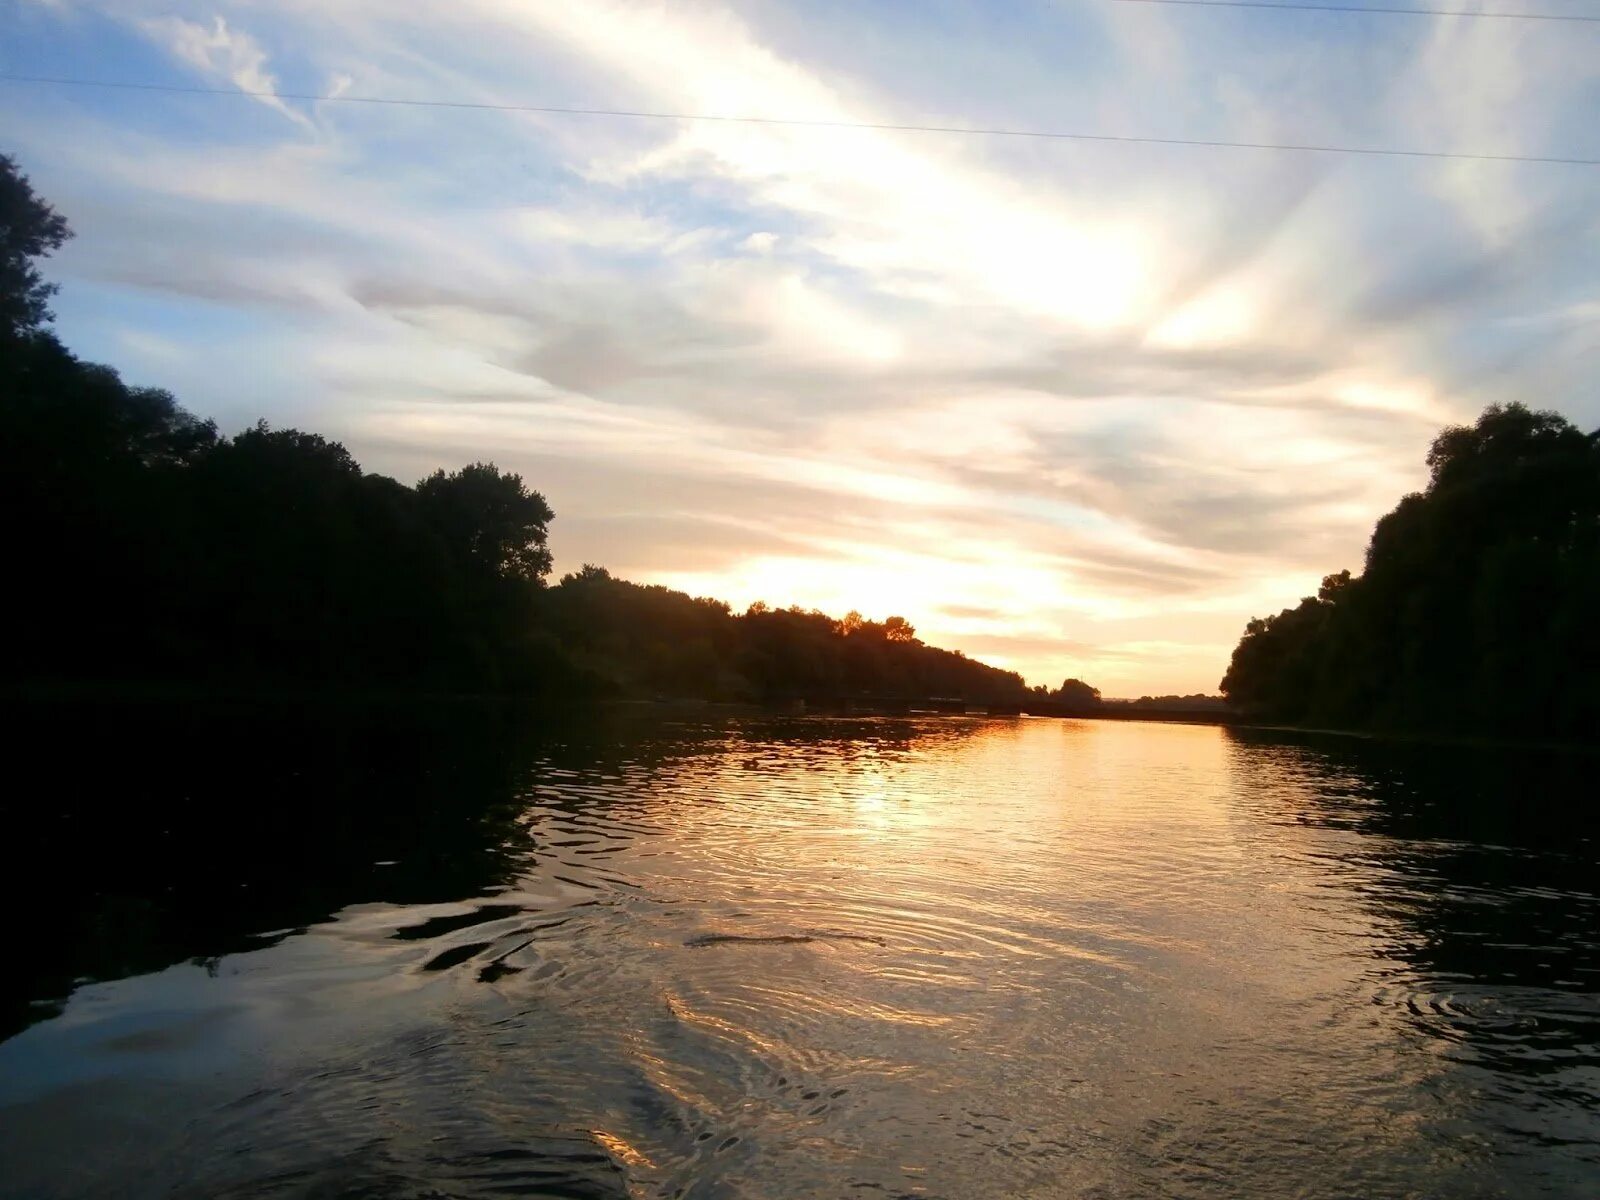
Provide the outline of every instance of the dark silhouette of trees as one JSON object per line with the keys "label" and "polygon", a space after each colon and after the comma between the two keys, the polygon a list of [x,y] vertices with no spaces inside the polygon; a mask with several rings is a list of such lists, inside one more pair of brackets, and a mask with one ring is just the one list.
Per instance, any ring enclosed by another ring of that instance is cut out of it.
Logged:
{"label": "dark silhouette of trees", "polygon": [[462,563],[487,575],[542,585],[553,563],[547,545],[547,528],[554,515],[542,495],[527,489],[518,474],[502,474],[494,465],[479,462],[450,473],[440,470],[418,483],[416,490],[429,521],[446,539],[452,551]]}
{"label": "dark silhouette of trees", "polygon": [[165,391],[127,386],[113,369],[77,360],[46,327],[51,287],[36,263],[70,236],[65,221],[37,198],[11,159],[0,157],[0,510],[6,523],[15,624],[5,672],[17,680],[196,684],[247,689],[423,690],[750,700],[856,696],[988,699],[1023,695],[1021,677],[921,643],[903,616],[877,621],[757,605],[738,617],[722,602],[616,579],[589,565],[549,588],[551,506],[518,476],[485,462],[431,474],[412,487],[363,470],[344,446],[312,433],[258,424],[230,437],[187,412]]}
{"label": "dark silhouette of trees", "polygon": [[1102,703],[1100,690],[1076,678],[1069,678],[1052,694],[1052,698],[1066,710],[1076,712],[1086,712],[1096,709]]}
{"label": "dark silhouette of trees", "polygon": [[1249,713],[1273,719],[1367,727],[1592,738],[1600,731],[1600,697],[1582,666],[1600,658],[1600,432],[1586,434],[1558,415],[1512,404],[1489,406],[1474,424],[1442,430],[1426,458],[1431,473],[1426,491],[1406,496],[1374,529],[1361,576],[1342,571],[1294,608],[1248,624],[1222,684],[1228,698]]}
{"label": "dark silhouette of trees", "polygon": [[883,623],[885,641],[897,643],[917,643],[915,628],[902,616],[889,616]]}
{"label": "dark silhouette of trees", "polygon": [[610,693],[732,701],[962,698],[976,703],[1023,697],[1026,688],[1019,676],[919,642],[910,623],[897,616],[875,623],[852,611],[839,621],[813,609],[773,609],[759,601],[738,615],[720,601],[614,578],[602,568],[586,565],[540,597],[547,628],[585,676]]}
{"label": "dark silhouette of trees", "polygon": [[363,471],[343,446],[313,434],[258,425],[230,438],[185,411],[164,391],[127,386],[111,368],[79,361],[45,326],[52,287],[40,278],[36,261],[68,237],[65,222],[35,196],[11,159],[0,160],[0,497],[13,571],[10,597],[19,616],[6,666],[13,677],[56,680],[127,679],[247,685],[332,684],[344,688],[500,689],[552,675],[529,637],[533,595],[550,569],[545,530],[552,514],[542,497],[487,463],[431,477],[414,489]]}
{"label": "dark silhouette of trees", "polygon": [[858,611],[852,610],[837,623],[837,632],[842,636],[860,638],[864,641],[878,641],[900,643],[917,643],[915,629],[903,616],[890,616],[880,623],[865,619]]}
{"label": "dark silhouette of trees", "polygon": [[1223,696],[1196,693],[1187,695],[1170,694],[1157,696],[1145,695],[1135,699],[1102,701],[1103,706],[1109,709],[1134,711],[1149,710],[1168,712],[1187,712],[1226,715],[1229,711],[1228,703]]}
{"label": "dark silhouette of trees", "polygon": [[0,154],[0,342],[33,333],[51,319],[48,303],[57,288],[43,279],[36,262],[60,247],[71,234],[64,219],[34,194],[28,180],[11,157]]}

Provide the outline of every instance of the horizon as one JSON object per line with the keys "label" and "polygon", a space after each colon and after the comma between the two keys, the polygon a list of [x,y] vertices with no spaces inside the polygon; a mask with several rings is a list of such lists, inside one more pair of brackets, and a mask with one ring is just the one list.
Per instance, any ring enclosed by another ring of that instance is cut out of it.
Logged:
{"label": "horizon", "polygon": [[405,481],[477,458],[519,473],[550,501],[556,578],[591,561],[621,577],[727,601],[906,617],[924,640],[1053,686],[1077,676],[1112,696],[1213,694],[1246,620],[1292,606],[1329,573],[1358,567],[1374,521],[1426,480],[1425,453],[1437,430],[1514,399],[1600,425],[1593,375],[1599,243],[1592,168],[842,129],[305,102],[289,94],[586,107],[891,125],[923,123],[1141,136],[1556,156],[1591,152],[1600,73],[1590,40],[1554,24],[1090,4],[1024,4],[999,25],[974,10],[774,6],[466,3],[422,18],[376,6],[22,2],[6,70],[241,91],[237,98],[7,84],[0,138],[78,235],[48,263],[63,341],[233,431],[259,418],[341,440],[364,467]]}

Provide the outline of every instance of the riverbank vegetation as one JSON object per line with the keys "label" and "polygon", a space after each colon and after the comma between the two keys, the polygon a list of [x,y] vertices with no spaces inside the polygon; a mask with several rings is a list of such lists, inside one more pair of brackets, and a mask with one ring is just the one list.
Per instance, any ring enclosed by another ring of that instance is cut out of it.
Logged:
{"label": "riverbank vegetation", "polygon": [[1590,677],[1600,653],[1600,432],[1585,433],[1557,414],[1512,404],[1490,406],[1473,425],[1442,430],[1428,451],[1429,482],[1376,523],[1359,576],[1347,570],[1326,577],[1317,593],[1274,616],[1250,621],[1233,655],[1221,689],[1248,717],[1335,727],[1590,740],[1600,734],[1600,695]]}
{"label": "riverbank vegetation", "polygon": [[1029,690],[1019,676],[923,643],[907,621],[754,605],[740,614],[721,601],[625,581],[591,565],[551,585],[550,504],[519,476],[483,462],[434,473],[412,485],[364,471],[342,445],[312,433],[258,424],[228,437],[163,391],[127,385],[112,368],[79,360],[51,331],[50,286],[38,264],[70,236],[65,220],[35,195],[12,159],[0,156],[0,507],[8,524],[16,621],[6,671],[12,681],[254,689],[507,694],[552,697],[652,697],[722,701],[950,699],[1073,715],[1181,712],[1330,727],[1544,738],[1592,738],[1600,727],[1600,698],[1581,666],[1600,661],[1600,435],[1516,404],[1490,407],[1475,424],[1442,431],[1428,454],[1429,483],[1377,523],[1361,574],[1328,575],[1315,597],[1247,626],[1217,696],[1107,700],[1081,679]]}
{"label": "riverbank vegetation", "polygon": [[557,698],[631,696],[753,701],[940,696],[988,703],[1027,695],[1020,676],[920,642],[908,621],[755,606],[739,614],[720,601],[627,582],[591,565],[550,585],[549,503],[519,476],[483,462],[435,473],[412,486],[363,470],[343,446],[313,433],[258,424],[230,437],[184,410],[168,392],[127,385],[113,369],[79,360],[50,332],[50,295],[37,263],[70,236],[65,221],[37,198],[11,159],[0,158],[0,504],[9,522],[16,624],[7,668],[14,681],[191,684],[227,688],[489,692]]}

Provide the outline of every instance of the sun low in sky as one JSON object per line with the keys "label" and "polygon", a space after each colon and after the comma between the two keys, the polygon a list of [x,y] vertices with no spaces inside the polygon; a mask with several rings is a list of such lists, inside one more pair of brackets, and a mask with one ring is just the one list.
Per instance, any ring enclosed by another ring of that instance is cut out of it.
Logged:
{"label": "sun low in sky", "polygon": [[[1294,603],[1330,571],[1358,566],[1372,521],[1422,482],[1432,434],[1496,401],[1524,400],[1594,426],[1600,315],[1600,169],[1574,164],[938,132],[913,126],[1543,158],[1600,158],[1600,24],[1068,1],[1048,3],[627,3],[523,0],[238,2],[13,0],[0,70],[80,84],[1,82],[0,136],[79,234],[53,262],[63,340],[233,429],[261,416],[341,438],[366,467],[412,480],[438,466],[485,458],[520,472],[551,499],[557,573],[594,561],[623,576],[729,599],[908,616],[923,637],[1052,684],[1076,674],[1114,695],[1213,690],[1246,618]],[[88,80],[164,85],[169,91],[81,87]]]}

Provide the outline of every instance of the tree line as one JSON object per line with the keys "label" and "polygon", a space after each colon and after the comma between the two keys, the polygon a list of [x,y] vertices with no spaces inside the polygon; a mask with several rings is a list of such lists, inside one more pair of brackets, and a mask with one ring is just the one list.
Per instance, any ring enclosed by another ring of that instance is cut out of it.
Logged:
{"label": "tree line", "polygon": [[950,696],[980,702],[1024,696],[1022,677],[922,643],[902,617],[878,621],[757,605],[737,615],[723,602],[628,582],[590,565],[550,586],[549,503],[517,475],[483,462],[435,473],[411,486],[363,470],[343,446],[313,433],[258,424],[230,437],[186,411],[166,391],[130,386],[111,368],[79,360],[50,330],[52,287],[38,263],[71,236],[65,220],[38,197],[12,159],[0,155],[0,507],[8,524],[15,626],[6,670],[15,679],[515,693],[523,695],[637,695],[732,700],[859,696]]}
{"label": "tree line", "polygon": [[723,601],[694,597],[657,585],[642,585],[616,578],[603,568],[587,565],[549,590],[541,607],[544,628],[574,666],[610,692],[732,700],[756,700],[949,697],[981,702],[1018,699],[1027,693],[1021,675],[988,666],[957,652],[925,645],[902,616],[872,622],[854,611],[837,620],[817,610],[770,607],[761,601],[736,614]]}
{"label": "tree line", "polygon": [[1600,431],[1585,433],[1558,414],[1514,404],[1490,405],[1472,425],[1446,428],[1434,440],[1426,459],[1430,474],[1425,490],[1407,496],[1375,525],[1359,576],[1341,570],[1293,608],[1248,623],[1220,687],[1247,716],[1328,726],[1593,740],[1600,735],[1600,693],[1592,676],[1600,661]]}

